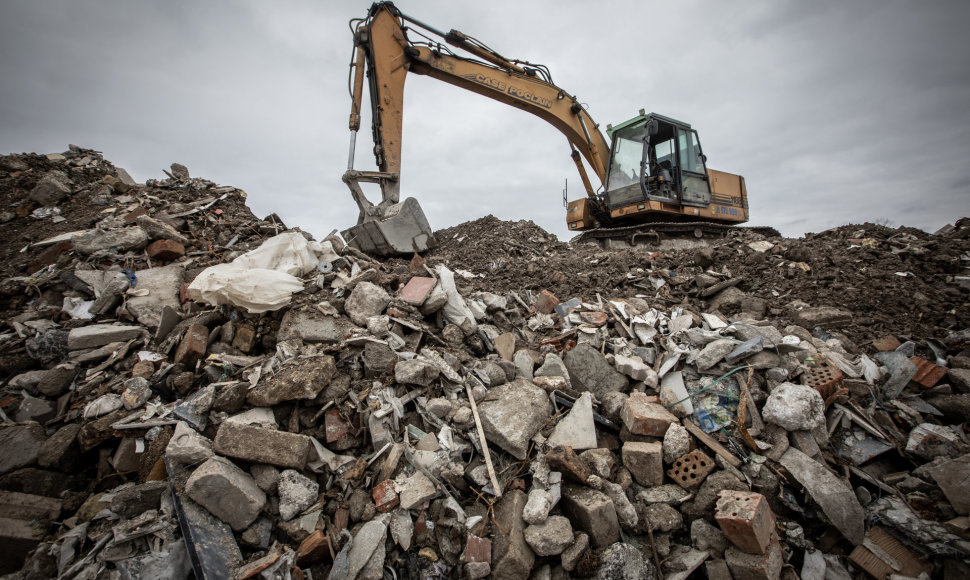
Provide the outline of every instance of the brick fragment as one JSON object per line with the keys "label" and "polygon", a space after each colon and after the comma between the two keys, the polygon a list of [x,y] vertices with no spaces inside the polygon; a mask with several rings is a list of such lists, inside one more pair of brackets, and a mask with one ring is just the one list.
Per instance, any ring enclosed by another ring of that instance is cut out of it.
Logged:
{"label": "brick fragment", "polygon": [[437,282],[434,278],[427,277],[413,276],[401,290],[399,295],[400,299],[409,304],[416,306],[422,305],[426,300]]}
{"label": "brick fragment", "polygon": [[385,513],[395,508],[400,502],[397,492],[394,488],[394,484],[392,480],[388,479],[377,484],[372,491],[372,496],[378,511]]}
{"label": "brick fragment", "polygon": [[569,479],[584,485],[591,473],[590,469],[569,446],[557,446],[550,450],[546,455],[546,460],[552,469],[561,472]]}
{"label": "brick fragment", "polygon": [[321,530],[316,530],[301,542],[296,552],[296,564],[301,567],[308,567],[323,562],[328,562],[332,560],[333,555],[327,535]]}
{"label": "brick fragment", "polygon": [[671,423],[680,422],[677,418],[653,398],[639,392],[633,392],[624,404],[620,414],[625,426],[632,434],[659,437],[663,437]]}
{"label": "brick fragment", "polygon": [[535,305],[537,311],[546,315],[551,314],[559,303],[558,298],[551,292],[547,290],[542,290],[539,294],[536,300]]}
{"label": "brick fragment", "polygon": [[186,332],[177,350],[173,360],[177,364],[183,364],[186,368],[192,368],[201,359],[205,356],[209,332],[206,326],[199,324],[192,324]]}
{"label": "brick fragment", "polygon": [[890,335],[879,339],[873,340],[873,345],[878,351],[882,352],[893,351],[901,345],[901,342],[894,336]]}
{"label": "brick fragment", "polygon": [[947,368],[941,366],[917,356],[912,356],[911,361],[917,365],[917,372],[911,380],[919,384],[925,388],[930,388],[936,385],[937,382],[945,376],[947,372]]}
{"label": "brick fragment", "polygon": [[154,242],[148,246],[146,250],[151,258],[162,261],[171,261],[179,259],[185,255],[185,247],[180,243],[172,240],[162,239]]}
{"label": "brick fragment", "polygon": [[809,368],[807,372],[803,375],[803,384],[817,390],[824,400],[828,400],[837,391],[842,387],[844,379],[843,373],[833,365],[823,364]]}
{"label": "brick fragment", "polygon": [[476,536],[473,534],[468,534],[465,547],[463,559],[466,563],[475,562],[491,562],[491,542],[489,539]]}
{"label": "brick fragment", "polygon": [[38,254],[29,264],[29,273],[33,273],[51,264],[54,264],[62,254],[72,249],[72,244],[68,241],[53,244]]}
{"label": "brick fragment", "polygon": [[332,443],[347,435],[352,434],[355,430],[352,423],[348,420],[341,416],[338,409],[330,409],[325,414],[325,427],[327,443]]}
{"label": "brick fragment", "polygon": [[690,489],[698,487],[711,472],[715,467],[714,461],[706,454],[700,450],[694,450],[678,458],[667,472],[667,475],[676,483],[685,489]]}
{"label": "brick fragment", "polygon": [[724,490],[719,493],[716,507],[715,518],[727,538],[739,549],[750,554],[763,554],[768,550],[775,527],[775,517],[769,506],[766,498],[761,494],[754,492]]}

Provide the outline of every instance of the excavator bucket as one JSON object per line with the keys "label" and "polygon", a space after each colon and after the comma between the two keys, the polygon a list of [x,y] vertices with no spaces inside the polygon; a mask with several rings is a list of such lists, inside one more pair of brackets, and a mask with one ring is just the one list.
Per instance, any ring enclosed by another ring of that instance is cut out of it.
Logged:
{"label": "excavator bucket", "polygon": [[385,217],[378,220],[364,222],[341,232],[342,237],[349,245],[366,253],[384,256],[391,256],[423,252],[436,246],[437,242],[425,214],[415,198],[409,197],[402,202],[389,207]]}

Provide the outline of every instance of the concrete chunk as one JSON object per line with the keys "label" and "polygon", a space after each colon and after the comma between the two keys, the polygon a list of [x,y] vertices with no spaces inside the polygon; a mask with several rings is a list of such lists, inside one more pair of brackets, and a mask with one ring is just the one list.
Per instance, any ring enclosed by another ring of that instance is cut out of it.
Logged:
{"label": "concrete chunk", "polygon": [[581,391],[590,391],[595,397],[600,398],[607,393],[624,390],[628,384],[628,379],[617,371],[603,356],[599,351],[587,344],[580,344],[568,352],[564,358],[564,362],[568,372],[572,388]]}
{"label": "concrete chunk", "polygon": [[69,330],[67,344],[69,350],[79,350],[100,347],[115,342],[122,342],[147,336],[147,332],[142,326],[133,326],[102,324],[91,324]]}
{"label": "concrete chunk", "polygon": [[329,355],[325,355],[301,359],[285,366],[273,376],[260,381],[247,395],[247,401],[250,405],[263,407],[275,405],[281,402],[302,399],[314,399],[324,388],[328,387],[336,372],[336,364],[334,358]]}
{"label": "concrete chunk", "polygon": [[213,457],[196,469],[186,482],[186,492],[189,497],[227,524],[235,531],[242,531],[255,521],[266,502],[266,495],[256,484],[253,478],[229,461],[218,457]]}
{"label": "concrete chunk", "polygon": [[541,557],[559,555],[573,543],[573,530],[567,517],[554,515],[547,518],[542,524],[531,525],[524,529],[525,540],[537,555]]}
{"label": "concrete chunk", "polygon": [[522,379],[517,379],[512,382],[490,390],[486,400],[479,405],[479,411],[484,431],[487,439],[521,460],[526,458],[530,440],[553,413],[552,406],[544,391],[529,381]]}
{"label": "concrete chunk", "polygon": [[360,326],[366,326],[369,317],[381,314],[390,302],[390,296],[380,287],[370,282],[362,281],[355,287],[346,301],[344,307],[348,315],[354,323]]}
{"label": "concrete chunk", "polygon": [[34,422],[0,424],[0,447],[3,451],[0,455],[0,475],[36,463],[41,448],[46,439],[45,428]]}
{"label": "concrete chunk", "polygon": [[310,438],[304,435],[272,430],[228,421],[224,421],[220,426],[214,441],[214,450],[219,454],[255,463],[260,463],[296,469],[303,469],[307,459],[311,445]]}
{"label": "concrete chunk", "polygon": [[493,579],[516,580],[529,577],[535,560],[535,555],[525,539],[524,535],[525,523],[522,518],[522,514],[526,501],[526,494],[520,490],[512,490],[499,499],[495,507],[495,519],[507,533],[499,533],[495,535],[492,544]]}
{"label": "concrete chunk", "polygon": [[619,540],[619,524],[613,503],[606,494],[587,487],[573,486],[567,486],[563,488],[562,509],[575,527],[587,533],[593,546],[600,548],[606,547]]}
{"label": "concrete chunk", "polygon": [[853,490],[842,480],[823,466],[795,448],[789,448],[779,461],[808,492],[814,501],[820,506],[827,517],[846,539],[857,545],[863,542],[865,534],[864,520],[865,514]]}
{"label": "concrete chunk", "polygon": [[784,383],[771,391],[762,410],[762,416],[765,422],[778,425],[789,431],[812,430],[824,423],[824,403],[819,392],[810,387],[791,383]]}
{"label": "concrete chunk", "polygon": [[661,443],[635,442],[625,442],[622,448],[622,458],[624,466],[628,469],[635,480],[641,485],[651,487],[663,484],[664,469],[663,464],[663,452]]}

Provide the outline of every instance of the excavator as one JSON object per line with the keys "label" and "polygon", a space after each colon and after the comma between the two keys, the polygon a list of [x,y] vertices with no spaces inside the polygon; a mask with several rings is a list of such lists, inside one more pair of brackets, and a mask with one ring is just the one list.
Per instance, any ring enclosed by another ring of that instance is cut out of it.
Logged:
{"label": "excavator", "polygon": [[[605,246],[656,242],[662,236],[719,234],[728,227],[748,221],[747,191],[742,176],[708,168],[697,132],[687,123],[641,109],[637,117],[607,128],[608,142],[577,97],[554,84],[547,66],[504,57],[480,41],[454,29],[446,33],[404,14],[391,2],[373,3],[366,17],[350,20],[354,41],[349,87],[352,101],[350,120],[351,139],[348,167],[342,178],[360,209],[357,225],[340,232],[348,244],[362,251],[385,256],[422,252],[437,244],[425,214],[415,198],[400,199],[404,83],[408,74],[425,75],[536,115],[564,134],[587,196],[567,203],[566,221],[569,229],[582,233],[571,241],[595,241]],[[378,171],[354,170],[356,138],[361,122],[361,105],[365,74],[369,89],[374,147]],[[364,196],[361,183],[379,184],[382,200],[376,205]],[[583,160],[599,182],[595,189]],[[467,56],[454,53],[453,48],[462,50]]]}

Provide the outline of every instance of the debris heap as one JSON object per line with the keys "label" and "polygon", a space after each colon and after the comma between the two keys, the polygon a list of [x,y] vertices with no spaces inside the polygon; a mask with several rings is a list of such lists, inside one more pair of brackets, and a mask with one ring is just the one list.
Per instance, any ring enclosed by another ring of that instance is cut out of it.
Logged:
{"label": "debris heap", "polygon": [[740,230],[698,249],[676,251],[563,244],[530,222],[503,222],[490,217],[436,233],[443,245],[422,257],[379,261],[347,247],[334,232],[320,241],[272,216],[259,220],[246,208],[244,191],[193,177],[176,163],[163,179],[138,184],[94,151],[74,147],[62,154],[0,156],[0,195],[3,203],[0,360],[0,571],[26,578],[167,577],[228,578],[730,578],[967,577],[970,573],[970,319],[970,220],[961,220],[935,234],[873,225],[846,226],[793,241]]}

